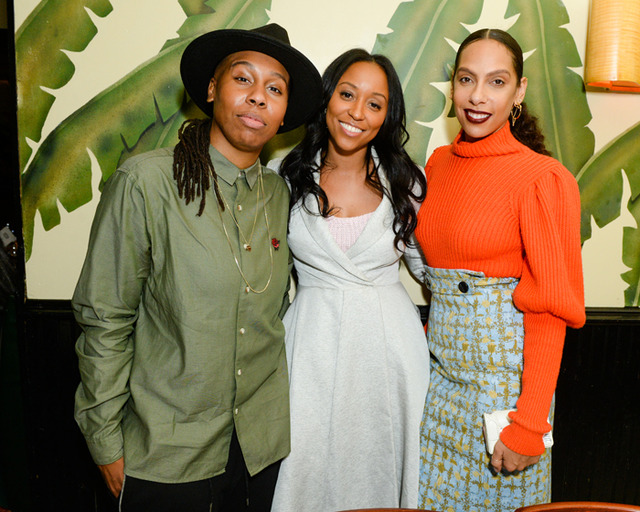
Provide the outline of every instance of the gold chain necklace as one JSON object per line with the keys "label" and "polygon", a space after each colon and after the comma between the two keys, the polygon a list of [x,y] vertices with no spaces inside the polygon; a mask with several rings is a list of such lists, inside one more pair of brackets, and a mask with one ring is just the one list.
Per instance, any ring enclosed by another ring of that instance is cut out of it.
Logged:
{"label": "gold chain necklace", "polygon": [[[253,238],[255,230],[257,220],[258,216],[258,210],[257,205],[260,195],[260,187],[257,187],[256,200],[256,212],[252,229],[249,239],[245,237],[239,224],[229,205],[221,191],[219,184],[216,176],[215,179],[216,183],[224,204],[236,226],[238,231],[244,242],[242,247],[247,251],[252,251],[251,242]],[[260,168],[259,172],[259,176],[262,176]]]}
{"label": "gold chain necklace", "polygon": [[[251,236],[252,240],[258,214],[257,209],[261,191],[262,197],[263,208],[269,243],[270,265],[270,274],[266,284],[261,290],[255,289],[249,282],[242,270],[241,266],[235,253],[223,219],[220,204],[216,201],[224,233],[237,268],[246,285],[246,292],[252,291],[257,294],[263,293],[268,287],[272,279],[274,266],[273,251],[274,249],[271,240],[270,230],[266,206],[264,186],[261,167],[258,172],[259,174],[259,186],[256,197],[256,216],[254,219],[254,224]],[[215,174],[214,179],[225,206],[238,229],[238,230],[245,242],[245,250],[250,251],[251,247],[244,236],[236,219],[232,212],[222,192]]]}

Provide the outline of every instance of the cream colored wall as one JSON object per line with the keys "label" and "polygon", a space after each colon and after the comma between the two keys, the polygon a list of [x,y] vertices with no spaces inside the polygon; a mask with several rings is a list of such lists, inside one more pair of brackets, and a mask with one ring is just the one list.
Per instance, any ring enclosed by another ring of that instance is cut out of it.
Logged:
{"label": "cream colored wall", "polygon": [[[104,19],[93,17],[99,32],[83,52],[69,54],[77,69],[70,83],[57,91],[52,91],[57,97],[43,131],[43,137],[67,116],[104,88],[156,53],[168,38],[174,37],[185,16],[176,0],[110,0],[115,10]],[[292,43],[310,57],[321,72],[335,56],[347,49],[357,46],[372,50],[377,34],[389,32],[387,25],[401,0],[272,0],[270,19],[288,28]],[[70,299],[86,250],[89,228],[97,202],[100,171],[94,162],[94,200],[69,214],[60,206],[62,222],[49,232],[44,231],[40,217],[36,217],[33,255],[27,263],[27,289],[29,298],[46,299]],[[602,229],[595,229],[593,237],[585,243],[583,251],[586,280],[587,304],[591,306],[622,306],[625,284],[619,275],[626,270],[621,261],[622,230],[624,226],[636,226],[629,212],[622,212],[621,218]],[[593,119],[589,126],[596,136],[596,150],[627,128],[640,120],[640,95],[593,92],[587,96]],[[567,28],[572,34],[584,62],[589,0],[564,0],[571,21]],[[503,17],[509,0],[487,0],[481,19],[472,29],[487,26],[507,28],[514,22]],[[431,139],[429,150],[449,142],[458,129],[455,122],[440,120]],[[37,4],[39,0],[21,0],[15,3],[15,26],[19,26]],[[425,302],[421,287],[405,273],[403,280],[414,300],[420,304]],[[582,68],[575,71],[582,75]]]}

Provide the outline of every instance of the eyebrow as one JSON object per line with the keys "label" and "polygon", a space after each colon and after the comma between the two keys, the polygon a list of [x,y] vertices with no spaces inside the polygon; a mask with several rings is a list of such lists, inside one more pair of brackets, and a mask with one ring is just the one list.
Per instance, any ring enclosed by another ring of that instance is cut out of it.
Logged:
{"label": "eyebrow", "polygon": [[[239,60],[241,61],[235,61],[230,64],[229,69],[231,69],[239,65],[244,65],[251,69],[255,71],[256,70],[256,66],[252,63],[249,61],[243,60]],[[276,71],[271,71],[270,74],[280,78],[288,85],[288,79],[282,74]]]}
{"label": "eyebrow", "polygon": [[[492,71],[487,75],[493,76],[502,74],[506,74],[510,76],[512,73],[507,69],[497,69],[499,70]],[[457,71],[456,70],[456,74],[460,73],[462,71],[473,75],[475,76],[477,75],[473,71],[468,68],[464,67],[459,67]]]}
{"label": "eyebrow", "polygon": [[[356,85],[352,83],[347,81],[343,81],[338,84],[338,86],[341,85],[348,85],[354,88],[355,89],[359,89]],[[372,94],[376,96],[378,96],[382,98],[386,101],[388,101],[387,97],[382,93],[378,92],[373,92]]]}

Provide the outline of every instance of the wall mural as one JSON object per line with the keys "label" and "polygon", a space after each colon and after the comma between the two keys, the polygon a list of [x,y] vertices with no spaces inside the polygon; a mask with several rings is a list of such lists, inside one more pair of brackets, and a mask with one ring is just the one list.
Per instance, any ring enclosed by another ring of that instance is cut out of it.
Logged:
{"label": "wall mural", "polygon": [[[186,16],[175,38],[167,40],[160,52],[86,102],[43,137],[43,127],[56,97],[48,91],[62,88],[76,71],[66,52],[82,52],[99,31],[92,20],[109,16],[114,6],[107,0],[42,0],[16,30],[19,141],[25,250],[27,260],[34,253],[34,222],[38,211],[45,231],[52,230],[61,223],[61,208],[69,213],[92,200],[94,192],[91,179],[92,155],[102,171],[102,184],[128,156],[177,142],[177,130],[185,119],[202,115],[185,95],[177,72],[182,51],[194,37],[216,28],[251,28],[270,22],[271,0],[176,0]],[[640,122],[621,133],[595,154],[594,134],[587,125],[592,117],[581,77],[574,69],[583,66],[573,36],[564,26],[570,21],[564,4],[556,0],[508,0],[503,27],[519,41],[526,55],[525,72],[529,79],[526,102],[540,119],[550,152],[576,176],[582,195],[582,243],[592,238],[592,226],[603,228],[628,210],[636,222],[624,229],[621,259],[628,269],[621,277],[628,286],[624,292],[625,306],[640,306],[640,171]],[[484,0],[417,0],[400,3],[388,23],[389,33],[378,34],[372,51],[388,55],[399,72],[406,98],[410,139],[408,151],[421,166],[425,163],[436,122],[450,126],[449,141],[458,129],[449,98],[449,76],[458,45],[476,26],[486,7]],[[294,144],[299,131],[268,146],[274,153]],[[631,194],[622,194],[625,175]]]}

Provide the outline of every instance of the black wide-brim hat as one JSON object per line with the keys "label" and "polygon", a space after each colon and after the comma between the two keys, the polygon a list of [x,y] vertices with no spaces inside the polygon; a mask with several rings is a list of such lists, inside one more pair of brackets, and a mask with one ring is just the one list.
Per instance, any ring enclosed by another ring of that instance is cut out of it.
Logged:
{"label": "black wide-brim hat", "polygon": [[282,133],[300,126],[319,108],[322,95],[321,77],[313,63],[300,52],[291,46],[286,29],[276,24],[270,24],[252,30],[224,29],[209,32],[193,40],[186,48],[183,53],[180,66],[181,77],[186,90],[190,97],[205,114],[212,117],[212,102],[207,102],[208,86],[218,65],[225,57],[233,53],[243,51],[254,51],[266,54],[279,61],[287,71],[290,77],[288,104],[283,124],[277,132]]}

